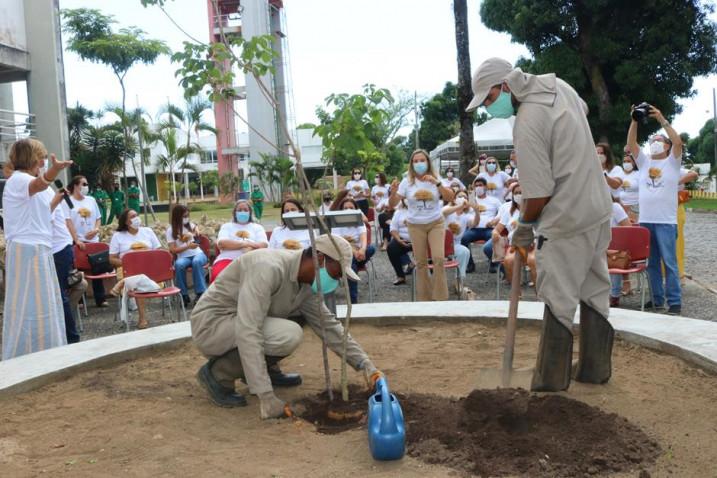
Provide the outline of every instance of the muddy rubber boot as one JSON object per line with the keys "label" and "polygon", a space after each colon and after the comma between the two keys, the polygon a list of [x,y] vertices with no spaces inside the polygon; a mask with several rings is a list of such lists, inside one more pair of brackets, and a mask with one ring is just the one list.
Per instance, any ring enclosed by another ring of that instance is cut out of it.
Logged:
{"label": "muddy rubber boot", "polygon": [[614,338],[614,329],[606,318],[585,303],[580,302],[580,320],[579,359],[575,379],[580,382],[599,384],[607,383],[611,376],[611,356]]}
{"label": "muddy rubber boot", "polygon": [[569,387],[571,374],[572,360],[573,337],[572,332],[565,327],[559,320],[555,318],[547,305],[544,310],[543,325],[537,360],[531,386],[531,391],[538,391],[553,392],[565,390]]}
{"label": "muddy rubber boot", "polygon": [[283,373],[277,363],[285,357],[266,356],[266,360],[268,372],[272,385],[280,387],[291,387],[300,385],[302,382],[302,377],[296,373]]}
{"label": "muddy rubber boot", "polygon": [[234,382],[242,373],[241,363],[237,349],[233,349],[220,357],[211,359],[197,371],[197,379],[200,384],[207,391],[212,402],[219,406],[226,407],[237,407],[246,406],[247,402],[243,395],[235,391]]}

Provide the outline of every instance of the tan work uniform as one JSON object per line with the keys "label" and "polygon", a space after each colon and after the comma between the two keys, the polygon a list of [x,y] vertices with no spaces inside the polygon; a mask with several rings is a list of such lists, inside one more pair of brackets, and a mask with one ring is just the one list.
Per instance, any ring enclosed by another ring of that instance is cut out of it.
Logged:
{"label": "tan work uniform", "polygon": [[536,253],[538,298],[547,304],[555,317],[570,330],[577,305],[581,300],[604,316],[608,317],[610,284],[605,253],[610,241],[611,198],[607,190],[586,115],[588,107],[572,87],[552,74],[534,76],[515,69],[505,78],[510,90],[520,103],[514,126],[514,143],[520,163],[520,183],[524,199],[550,197],[539,218],[536,235],[547,239]]}
{"label": "tan work uniform", "polygon": [[[303,317],[315,332],[320,335],[321,317],[318,302],[309,285],[298,283],[297,278],[303,251],[261,249],[247,253],[227,266],[204,294],[191,313],[192,336],[198,349],[209,358],[221,356],[234,348],[238,349],[244,374],[251,393],[258,394],[273,391],[264,355],[282,357],[290,355],[298,346],[303,334],[301,327],[288,317]],[[337,354],[341,353],[343,326],[322,303],[328,347]],[[347,347],[347,361],[356,371],[368,357],[358,343],[349,335]]]}

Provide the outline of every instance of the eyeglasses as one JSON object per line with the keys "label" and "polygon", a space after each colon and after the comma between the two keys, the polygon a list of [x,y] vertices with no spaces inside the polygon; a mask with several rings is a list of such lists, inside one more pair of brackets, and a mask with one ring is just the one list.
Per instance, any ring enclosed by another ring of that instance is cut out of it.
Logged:
{"label": "eyeglasses", "polygon": [[81,183],[81,186],[88,186],[88,183]]}

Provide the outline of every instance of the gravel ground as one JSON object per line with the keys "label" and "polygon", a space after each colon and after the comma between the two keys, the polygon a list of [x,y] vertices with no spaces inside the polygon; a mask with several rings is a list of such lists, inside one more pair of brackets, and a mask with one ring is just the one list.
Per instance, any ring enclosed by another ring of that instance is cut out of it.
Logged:
{"label": "gravel ground", "polygon": [[[708,289],[717,290],[717,279],[713,270],[717,262],[717,214],[689,212],[687,217],[686,234],[687,241],[686,254],[687,272],[694,280],[686,279],[683,286],[682,316],[706,320],[717,320],[714,312],[717,308],[717,294]],[[378,251],[372,260],[376,274],[371,276],[374,292],[373,302],[398,302],[411,300],[411,278],[408,279],[408,285],[397,286],[391,285],[395,277],[385,252]],[[99,309],[91,305],[89,309],[89,317],[83,319],[84,331],[82,335],[83,340],[124,332],[126,327],[114,318],[117,307],[117,299],[110,299],[111,308]],[[488,264],[479,248],[474,246],[474,256],[477,266],[476,272],[467,276],[466,284],[476,295],[478,300],[496,300],[496,274],[488,274]],[[169,313],[168,309],[163,316],[161,301],[151,300],[148,307],[148,319],[151,326],[166,324],[175,319],[175,315]],[[361,273],[362,281],[359,288],[359,302],[368,302],[369,296],[366,273]],[[621,299],[624,308],[639,309],[639,294]],[[536,301],[535,289],[525,287],[521,300]],[[452,286],[455,276],[455,271],[447,271],[452,301],[459,299]],[[509,295],[509,286],[504,282],[501,286],[500,299],[507,300]],[[136,324],[136,313],[130,320],[132,330]],[[265,228],[270,229],[274,225],[266,223]],[[343,303],[343,297],[339,297],[338,302]]]}

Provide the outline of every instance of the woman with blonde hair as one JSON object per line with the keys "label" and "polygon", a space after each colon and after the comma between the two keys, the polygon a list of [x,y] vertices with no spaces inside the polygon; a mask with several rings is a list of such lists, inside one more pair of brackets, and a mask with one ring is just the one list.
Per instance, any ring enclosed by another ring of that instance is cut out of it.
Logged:
{"label": "woman with blonde hair", "polygon": [[3,315],[2,359],[5,360],[62,345],[67,344],[63,304],[52,252],[53,224],[52,213],[63,198],[62,193],[53,194],[48,187],[62,171],[71,165],[73,161],[60,161],[50,154],[50,167],[45,169],[45,161],[48,155],[44,145],[39,141],[32,139],[23,139],[14,143],[10,149],[6,172],[10,174],[3,191],[4,229],[6,242],[5,275],[5,295]]}
{"label": "woman with blonde hair", "polygon": [[[434,171],[426,151],[419,149],[412,153],[409,160],[407,177],[402,180],[400,184],[395,179],[391,186],[390,207],[395,207],[402,199],[406,199],[408,207],[407,224],[417,268],[417,277],[416,288],[418,301],[435,300],[445,300],[449,297],[444,266],[445,253],[444,248],[444,220],[441,208],[440,199],[449,204],[453,199],[453,192],[442,184],[441,180]],[[433,278],[428,275],[428,249],[430,245],[433,265]]]}

